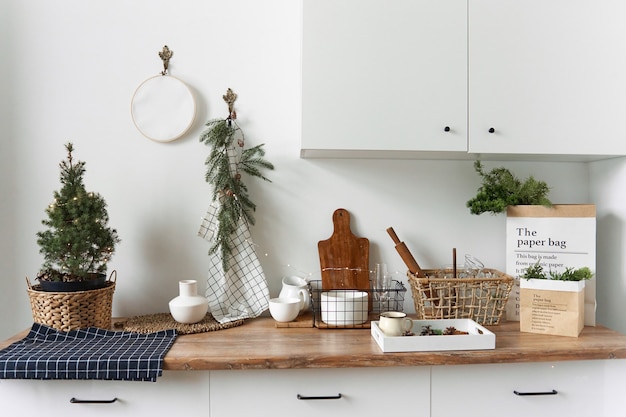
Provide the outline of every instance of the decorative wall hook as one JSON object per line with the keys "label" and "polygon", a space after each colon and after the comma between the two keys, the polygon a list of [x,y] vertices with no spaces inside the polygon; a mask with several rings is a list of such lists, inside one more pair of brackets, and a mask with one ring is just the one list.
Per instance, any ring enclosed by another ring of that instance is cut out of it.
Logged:
{"label": "decorative wall hook", "polygon": [[162,51],[158,53],[159,57],[162,59],[163,63],[164,70],[161,73],[161,75],[166,75],[168,71],[169,63],[170,58],[173,56],[173,51],[170,50],[167,45],[165,45],[162,50]]}
{"label": "decorative wall hook", "polygon": [[235,94],[229,87],[225,95],[223,95],[223,100],[227,103],[229,112],[228,120],[234,119],[238,118],[236,117],[236,113],[234,110],[234,102],[235,102],[237,98],[237,94]]}

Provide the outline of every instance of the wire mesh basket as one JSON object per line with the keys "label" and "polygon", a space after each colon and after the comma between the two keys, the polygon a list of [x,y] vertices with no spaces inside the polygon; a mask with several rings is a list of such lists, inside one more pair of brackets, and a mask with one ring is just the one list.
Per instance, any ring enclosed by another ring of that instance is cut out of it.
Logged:
{"label": "wire mesh basket", "polygon": [[403,311],[406,288],[401,281],[392,280],[391,290],[374,289],[371,284],[369,290],[322,289],[322,280],[310,281],[310,288],[314,326],[320,328],[370,328],[371,320],[378,320],[380,313],[387,311]]}
{"label": "wire mesh basket", "polygon": [[436,271],[432,270],[425,270],[427,278],[418,278],[409,272],[408,275],[418,319],[424,320],[439,319],[471,319],[482,325],[498,325],[507,303],[514,281],[511,276],[492,269],[484,269],[489,277],[473,278],[434,278]]}

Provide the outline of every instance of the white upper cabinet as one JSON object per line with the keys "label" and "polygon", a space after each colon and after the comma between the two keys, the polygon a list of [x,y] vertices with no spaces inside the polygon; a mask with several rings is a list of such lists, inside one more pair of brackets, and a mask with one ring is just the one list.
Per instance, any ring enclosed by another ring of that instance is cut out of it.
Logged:
{"label": "white upper cabinet", "polygon": [[475,153],[592,155],[626,155],[626,3],[622,0],[508,0],[471,0],[469,4],[469,151]]}
{"label": "white upper cabinet", "polygon": [[488,158],[590,160],[626,154],[626,0],[363,0],[304,0],[303,15],[302,102],[302,157]]}
{"label": "white upper cabinet", "polygon": [[376,156],[408,151],[450,151],[467,152],[467,9],[466,0],[304,0],[303,22],[302,93],[302,156]]}

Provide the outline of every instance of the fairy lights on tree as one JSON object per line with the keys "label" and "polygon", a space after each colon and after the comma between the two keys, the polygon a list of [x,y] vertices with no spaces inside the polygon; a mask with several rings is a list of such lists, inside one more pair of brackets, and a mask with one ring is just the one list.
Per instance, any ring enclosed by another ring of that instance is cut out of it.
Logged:
{"label": "fairy lights on tree", "polygon": [[60,172],[61,189],[54,192],[54,201],[45,210],[48,217],[41,222],[49,229],[37,233],[37,242],[40,247],[40,252],[44,257],[44,262],[38,277],[40,280],[55,281],[85,281],[91,273],[106,273],[107,264],[115,251],[115,246],[120,240],[116,230],[108,227],[108,216],[106,203],[101,195],[86,190],[84,184],[85,162],[74,160],[72,154],[74,150],[73,144],[68,142],[65,146],[68,157],[59,164]]}

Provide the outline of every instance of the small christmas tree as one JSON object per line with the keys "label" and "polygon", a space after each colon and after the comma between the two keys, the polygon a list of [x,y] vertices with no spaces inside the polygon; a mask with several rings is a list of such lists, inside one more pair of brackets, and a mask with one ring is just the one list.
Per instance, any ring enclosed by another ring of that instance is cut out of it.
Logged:
{"label": "small christmas tree", "polygon": [[106,274],[107,264],[114,252],[116,244],[120,242],[117,231],[107,226],[109,220],[105,201],[99,194],[86,191],[83,181],[85,170],[85,162],[73,160],[72,153],[74,149],[72,143],[67,143],[65,147],[67,151],[67,158],[59,164],[61,172],[60,177],[62,188],[54,193],[54,201],[46,208],[47,218],[41,222],[50,229],[37,233],[37,242],[44,257],[44,263],[38,277],[39,281],[62,281],[73,282],[90,280],[96,274]]}

